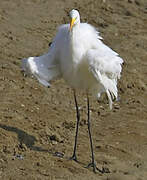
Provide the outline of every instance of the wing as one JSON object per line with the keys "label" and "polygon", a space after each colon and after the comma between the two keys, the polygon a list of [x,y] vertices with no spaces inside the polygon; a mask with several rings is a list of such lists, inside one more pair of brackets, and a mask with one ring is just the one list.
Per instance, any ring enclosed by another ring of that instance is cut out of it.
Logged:
{"label": "wing", "polygon": [[60,64],[60,54],[59,52],[63,44],[65,35],[67,32],[69,27],[68,23],[66,26],[66,24],[61,26],[58,29],[58,31],[49,49],[48,53],[38,57],[32,57],[26,58],[22,60],[22,69],[25,73],[26,74],[30,74],[38,79],[38,81],[42,84],[46,86],[50,86],[49,81],[57,77],[60,77],[61,75],[59,64]]}
{"label": "wing", "polygon": [[110,108],[112,108],[112,99],[117,98],[118,94],[117,85],[117,79],[121,78],[120,77],[121,72],[122,68],[121,65],[123,62],[123,60],[118,56],[119,55],[105,45],[96,49],[92,49],[88,51],[87,50],[86,56],[90,69],[97,81],[102,85],[103,89],[107,94],[109,101]]}
{"label": "wing", "polygon": [[48,53],[38,57],[32,57],[26,58],[22,60],[22,69],[25,73],[26,74],[30,74],[36,78],[37,78],[39,82],[45,86],[48,86],[49,88],[50,84],[49,81],[59,76],[60,76],[60,72],[58,64],[56,60],[53,52],[48,52]]}

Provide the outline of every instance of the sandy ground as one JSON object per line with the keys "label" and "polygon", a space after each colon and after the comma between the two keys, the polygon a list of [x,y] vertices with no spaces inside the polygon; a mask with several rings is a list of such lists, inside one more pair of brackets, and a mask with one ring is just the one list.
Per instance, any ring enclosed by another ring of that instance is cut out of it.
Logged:
{"label": "sandy ground", "polygon": [[[0,3],[0,179],[5,180],[53,180],[57,179],[74,180],[147,180],[147,0],[141,0],[72,0],[12,0],[1,0]],[[52,83],[52,87],[48,89],[39,84],[36,80],[23,77],[20,69],[21,59],[25,57],[41,55],[48,50],[48,43],[52,41],[52,37],[55,35],[57,26],[63,23],[69,23],[67,12],[74,8],[80,9],[81,15],[81,19],[98,27],[104,39],[104,42],[118,52],[125,61],[123,68],[122,78],[119,83],[119,87],[120,101],[114,103],[114,107],[111,112],[104,96],[98,103],[91,98],[92,132],[93,136],[95,156],[97,167],[106,169],[108,173],[100,174],[94,174],[91,169],[83,168],[90,162],[90,152],[87,128],[85,95],[80,92],[78,98],[81,109],[82,120],[81,118],[78,146],[78,153],[79,163],[67,160],[72,154],[74,139],[76,118],[72,90],[67,86],[63,80],[58,80]],[[63,157],[56,156],[61,154]]]}

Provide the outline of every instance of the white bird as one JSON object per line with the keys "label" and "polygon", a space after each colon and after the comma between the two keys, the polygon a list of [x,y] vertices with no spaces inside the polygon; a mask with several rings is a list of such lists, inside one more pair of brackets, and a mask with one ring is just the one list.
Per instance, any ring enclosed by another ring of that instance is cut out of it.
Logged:
{"label": "white bird", "polygon": [[78,105],[76,97],[76,89],[81,89],[85,91],[87,95],[88,117],[88,130],[90,139],[90,143],[92,156],[92,160],[88,167],[93,167],[94,173],[98,169],[95,164],[92,140],[90,126],[89,98],[88,95],[90,93],[99,99],[101,93],[106,92],[109,102],[110,108],[112,108],[112,100],[117,99],[118,95],[117,85],[117,81],[120,77],[121,70],[122,70],[121,66],[123,62],[122,58],[119,57],[119,55],[101,41],[102,37],[100,36],[98,31],[91,25],[86,23],[80,23],[80,16],[78,11],[73,9],[70,13],[71,20],[70,24],[64,24],[60,26],[56,35],[47,53],[39,57],[31,57],[22,60],[22,69],[28,74],[30,74],[37,78],[39,82],[46,86],[50,86],[49,81],[58,77],[63,78],[74,90],[74,96],[76,108],[77,116],[77,120],[75,140],[74,150],[71,159],[77,161],[76,151],[77,147],[78,125],[79,127],[80,115]]}

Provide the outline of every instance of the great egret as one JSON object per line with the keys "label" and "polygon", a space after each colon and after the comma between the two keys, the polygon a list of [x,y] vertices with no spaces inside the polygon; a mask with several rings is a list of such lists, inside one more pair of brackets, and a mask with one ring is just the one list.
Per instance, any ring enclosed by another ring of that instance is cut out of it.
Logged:
{"label": "great egret", "polygon": [[90,122],[89,97],[88,96],[89,92],[96,97],[100,97],[101,93],[106,92],[109,102],[110,108],[112,108],[112,100],[117,97],[118,92],[117,87],[117,81],[120,77],[121,70],[122,70],[121,66],[123,62],[122,58],[118,57],[120,56],[110,48],[103,43],[98,31],[91,25],[86,23],[80,23],[80,16],[78,11],[73,9],[70,13],[71,20],[70,24],[64,24],[60,26],[56,35],[47,53],[39,57],[30,57],[22,60],[22,68],[26,73],[31,74],[38,79],[39,82],[46,86],[50,86],[49,81],[57,77],[63,78],[74,90],[74,96],[76,108],[77,118],[75,141],[74,150],[71,159],[77,161],[76,151],[77,147],[78,125],[79,127],[80,115],[78,105],[76,97],[76,89],[81,89],[85,91],[87,95],[87,103],[88,129],[90,141],[91,150],[92,158],[91,162],[87,167],[93,167],[94,173],[98,169],[95,164],[94,154],[93,149],[93,144],[91,135]]}

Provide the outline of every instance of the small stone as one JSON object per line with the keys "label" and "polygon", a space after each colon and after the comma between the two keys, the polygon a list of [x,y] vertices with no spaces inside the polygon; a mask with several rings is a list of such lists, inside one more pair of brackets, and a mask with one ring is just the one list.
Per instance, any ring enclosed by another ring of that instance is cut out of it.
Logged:
{"label": "small stone", "polygon": [[131,89],[132,87],[132,85],[131,84],[127,84],[127,88]]}
{"label": "small stone", "polygon": [[40,166],[40,163],[38,162],[35,164],[38,166]]}
{"label": "small stone", "polygon": [[60,152],[55,152],[55,154],[54,155],[61,158],[64,156],[64,153]]}
{"label": "small stone", "polygon": [[139,168],[143,165],[142,164],[137,162],[138,163],[134,163],[134,166],[138,168]]}
{"label": "small stone", "polygon": [[79,126],[83,126],[87,124],[87,121],[84,119],[82,119],[79,124],[81,125]]}
{"label": "small stone", "polygon": [[60,143],[64,141],[63,140],[59,134],[55,132],[53,132],[55,133],[49,136],[51,137],[49,137],[51,141],[55,141]]}
{"label": "small stone", "polygon": [[23,160],[24,159],[23,155],[19,154],[16,154],[15,157],[16,158],[20,160]]}
{"label": "small stone", "polygon": [[102,146],[98,145],[97,144],[96,149],[100,149],[101,147]]}
{"label": "small stone", "polygon": [[9,154],[11,153],[11,148],[8,146],[4,146],[3,148],[3,152]]}
{"label": "small stone", "polygon": [[23,143],[19,145],[19,149],[20,148],[25,151],[27,150],[27,148],[26,144]]}
{"label": "small stone", "polygon": [[57,141],[56,136],[55,135],[51,135],[50,138],[51,141]]}
{"label": "small stone", "polygon": [[140,6],[138,5],[140,5],[140,1],[139,0],[135,0],[136,5]]}
{"label": "small stone", "polygon": [[129,3],[134,3],[136,1],[134,0],[128,0]]}
{"label": "small stone", "polygon": [[114,109],[120,109],[120,106],[118,105],[114,105]]}
{"label": "small stone", "polygon": [[109,168],[105,167],[102,167],[102,172],[105,173],[110,173],[110,172]]}
{"label": "small stone", "polygon": [[53,140],[52,143],[52,145],[56,145],[57,143],[58,142]]}

